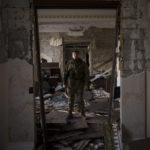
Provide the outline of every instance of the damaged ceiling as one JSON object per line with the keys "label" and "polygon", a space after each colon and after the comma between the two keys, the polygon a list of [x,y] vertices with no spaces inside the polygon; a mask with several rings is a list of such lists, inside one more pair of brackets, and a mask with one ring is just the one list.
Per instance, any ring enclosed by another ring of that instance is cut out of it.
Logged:
{"label": "damaged ceiling", "polygon": [[[39,9],[38,12],[39,29],[40,37],[40,41],[42,57],[48,58],[48,61],[53,62],[57,62],[62,63],[60,54],[61,55],[60,51],[62,50],[62,45],[64,45],[66,59],[71,58],[67,55],[70,55],[73,49],[78,49],[82,50],[81,54],[83,55],[81,57],[84,61],[86,58],[85,56],[88,51],[88,47],[90,44],[90,50],[92,50],[92,54],[89,54],[89,57],[95,58],[90,60],[90,72],[96,73],[109,68],[113,65],[111,63],[115,40],[115,31],[116,13],[116,9],[81,9]],[[100,67],[107,62],[109,61],[109,64],[105,67]],[[49,57],[44,57],[47,55]]]}
{"label": "damaged ceiling", "polygon": [[[116,14],[116,10],[110,9],[112,10],[104,9],[84,9],[84,11],[81,9],[61,9],[61,11],[57,9],[40,9],[39,11],[38,9],[39,25],[39,31],[42,32],[66,32],[70,35],[74,36],[79,35],[81,36],[85,30],[86,30],[90,27],[93,26],[101,28],[115,28],[115,22]],[[69,15],[68,13],[69,11]]]}

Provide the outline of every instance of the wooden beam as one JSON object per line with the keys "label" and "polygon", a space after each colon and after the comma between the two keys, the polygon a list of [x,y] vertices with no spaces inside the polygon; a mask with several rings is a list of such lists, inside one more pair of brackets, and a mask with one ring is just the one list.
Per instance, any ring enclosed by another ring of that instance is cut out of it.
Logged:
{"label": "wooden beam", "polygon": [[114,93],[115,83],[116,85],[115,80],[115,76],[116,62],[117,53],[116,55],[116,49],[118,45],[118,39],[120,32],[120,7],[118,7],[116,13],[116,27],[115,29],[116,31],[115,44],[113,56],[112,73],[111,84],[110,94],[109,107],[109,120],[108,120],[111,125],[112,121],[112,117],[113,105]]}
{"label": "wooden beam", "polygon": [[99,8],[112,9],[117,8],[120,4],[120,0],[114,0],[116,1],[110,0],[111,1],[101,0],[33,0],[34,6],[40,9],[41,8],[68,8],[68,9],[75,8]]}

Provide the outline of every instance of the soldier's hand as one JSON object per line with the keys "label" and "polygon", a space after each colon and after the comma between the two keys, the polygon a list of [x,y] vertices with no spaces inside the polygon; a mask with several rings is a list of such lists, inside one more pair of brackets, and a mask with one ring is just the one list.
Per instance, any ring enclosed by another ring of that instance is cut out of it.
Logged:
{"label": "soldier's hand", "polygon": [[63,84],[63,88],[66,88],[66,86],[67,85]]}

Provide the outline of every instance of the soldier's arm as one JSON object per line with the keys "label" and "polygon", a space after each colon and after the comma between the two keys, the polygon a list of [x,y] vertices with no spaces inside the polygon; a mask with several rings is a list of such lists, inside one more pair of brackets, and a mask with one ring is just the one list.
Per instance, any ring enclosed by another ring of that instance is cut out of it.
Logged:
{"label": "soldier's arm", "polygon": [[84,72],[85,76],[85,85],[88,86],[89,82],[89,69],[87,64],[85,63],[84,71],[85,73]]}

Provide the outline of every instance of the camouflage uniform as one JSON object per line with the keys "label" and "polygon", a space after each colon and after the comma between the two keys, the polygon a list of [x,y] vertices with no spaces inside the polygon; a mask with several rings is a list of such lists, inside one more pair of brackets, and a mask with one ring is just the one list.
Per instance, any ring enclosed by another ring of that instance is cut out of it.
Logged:
{"label": "camouflage uniform", "polygon": [[89,76],[88,67],[84,61],[83,61],[79,58],[76,59],[72,59],[66,66],[64,76],[64,83],[67,87],[68,97],[69,97],[68,99],[69,111],[68,109],[69,115],[71,118],[72,116],[72,112],[74,107],[74,103],[75,95],[77,96],[78,104],[78,108],[82,115],[85,116],[85,109],[83,97],[84,86],[87,85],[88,85],[88,80]]}

